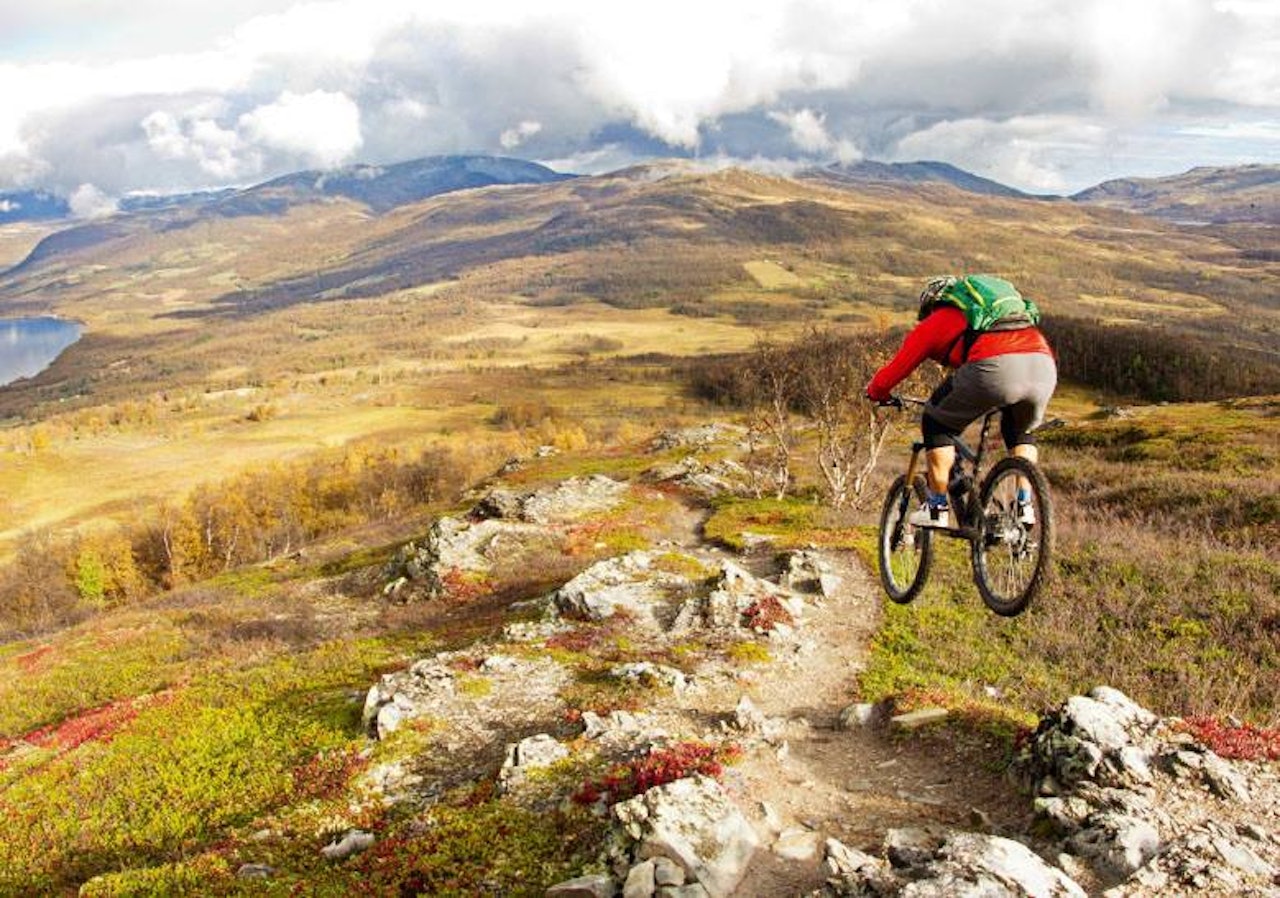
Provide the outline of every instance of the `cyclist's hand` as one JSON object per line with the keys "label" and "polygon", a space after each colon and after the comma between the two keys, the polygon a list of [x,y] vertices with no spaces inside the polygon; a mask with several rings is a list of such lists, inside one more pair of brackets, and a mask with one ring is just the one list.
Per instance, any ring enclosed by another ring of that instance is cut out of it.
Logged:
{"label": "cyclist's hand", "polygon": [[876,400],[877,407],[891,407],[900,409],[904,406],[902,400],[896,396],[890,396],[888,399]]}

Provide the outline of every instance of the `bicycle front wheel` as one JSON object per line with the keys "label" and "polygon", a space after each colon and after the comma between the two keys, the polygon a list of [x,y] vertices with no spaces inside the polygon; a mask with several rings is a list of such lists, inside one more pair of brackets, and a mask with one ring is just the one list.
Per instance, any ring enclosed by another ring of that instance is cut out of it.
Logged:
{"label": "bicycle front wheel", "polygon": [[994,612],[1003,616],[1016,616],[1026,609],[1046,579],[1050,564],[1053,537],[1052,506],[1047,482],[1039,468],[1023,458],[1009,457],[997,462],[983,482],[979,496],[981,514],[972,548],[974,578],[984,603]]}
{"label": "bicycle front wheel", "polygon": [[879,578],[887,594],[893,601],[902,604],[912,601],[925,585],[932,560],[931,533],[929,529],[915,527],[906,522],[910,510],[924,500],[924,484],[918,478],[913,489],[909,487],[905,475],[900,475],[891,486],[885,499],[880,519],[878,543]]}

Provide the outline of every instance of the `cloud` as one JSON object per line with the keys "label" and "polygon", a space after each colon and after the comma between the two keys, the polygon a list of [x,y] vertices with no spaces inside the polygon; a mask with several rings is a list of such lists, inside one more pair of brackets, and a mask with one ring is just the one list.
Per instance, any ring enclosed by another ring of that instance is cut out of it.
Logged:
{"label": "cloud", "polygon": [[[624,161],[654,155],[775,160],[783,167],[796,160],[940,158],[1023,188],[1044,189],[1194,156],[1208,144],[1187,128],[1215,128],[1222,143],[1243,123],[1280,120],[1280,12],[1271,0],[982,0],[957,5],[928,0],[708,0],[702,3],[651,0],[641,8],[583,0],[470,0],[465,4],[423,4],[409,0],[236,0],[194,7],[155,0],[45,0],[38,8],[0,11],[0,29],[16,48],[0,66],[0,187],[51,186],[67,192],[86,182],[108,193],[240,182],[303,167],[330,167],[352,161],[384,163],[438,152],[513,152],[542,160]],[[59,28],[75,20],[87,26],[69,34],[58,53]],[[1274,148],[1274,143],[1254,137],[1238,146]]]}
{"label": "cloud", "polygon": [[260,106],[239,118],[238,125],[250,141],[272,150],[277,150],[309,160],[311,164],[324,168],[333,167],[349,160],[362,144],[359,107],[343,93],[316,90],[304,95],[286,91],[275,102]]}
{"label": "cloud", "polygon": [[117,211],[117,202],[92,184],[86,183],[81,185],[71,192],[68,200],[72,216],[81,219],[93,219],[109,216]]}
{"label": "cloud", "polygon": [[861,159],[861,154],[854,142],[844,139],[837,140],[828,133],[825,124],[826,116],[811,109],[805,108],[791,113],[775,112],[768,114],[772,120],[787,127],[793,143],[803,152],[810,155],[832,158],[840,162],[853,162]]}
{"label": "cloud", "polygon": [[499,142],[504,150],[513,150],[543,129],[540,122],[527,120],[520,122],[517,126],[504,130],[500,136]]}

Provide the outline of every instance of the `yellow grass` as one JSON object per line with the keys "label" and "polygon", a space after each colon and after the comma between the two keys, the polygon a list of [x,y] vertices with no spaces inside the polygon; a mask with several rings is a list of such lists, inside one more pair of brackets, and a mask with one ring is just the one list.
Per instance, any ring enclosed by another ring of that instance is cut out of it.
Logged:
{"label": "yellow grass", "polygon": [[743,263],[743,267],[760,286],[766,290],[773,290],[799,287],[804,285],[804,281],[791,271],[774,261],[766,260],[756,260]]}

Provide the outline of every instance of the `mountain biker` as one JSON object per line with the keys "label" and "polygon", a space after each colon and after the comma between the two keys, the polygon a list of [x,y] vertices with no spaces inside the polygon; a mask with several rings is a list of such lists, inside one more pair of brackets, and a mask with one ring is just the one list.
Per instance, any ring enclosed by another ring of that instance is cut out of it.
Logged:
{"label": "mountain biker", "polygon": [[[1031,430],[1041,423],[1057,382],[1056,359],[1039,327],[986,331],[978,334],[965,353],[968,322],[965,312],[945,299],[944,293],[957,279],[935,277],[920,294],[918,324],[906,336],[897,354],[875,374],[865,390],[868,398],[879,403],[892,400],[892,390],[928,358],[954,370],[932,394],[921,417],[927,464],[927,495],[924,504],[907,519],[913,526],[949,527],[948,477],[955,459],[954,439],[971,423],[994,408],[1002,408],[1001,431],[1007,451],[1035,463],[1039,456]],[[1035,520],[1024,491],[1020,491],[1020,515],[1028,525]]]}

